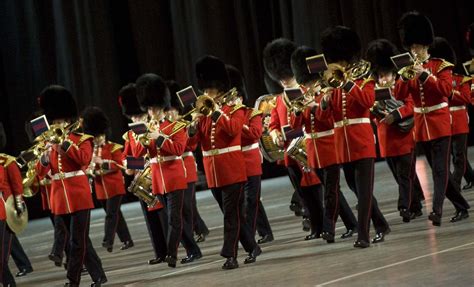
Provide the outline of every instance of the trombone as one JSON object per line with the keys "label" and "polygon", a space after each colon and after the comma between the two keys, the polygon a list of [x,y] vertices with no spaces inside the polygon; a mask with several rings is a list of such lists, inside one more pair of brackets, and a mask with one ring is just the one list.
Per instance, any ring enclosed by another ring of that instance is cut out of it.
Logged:
{"label": "trombone", "polygon": [[405,82],[406,81],[413,79],[416,75],[416,71],[414,69],[414,67],[419,65],[422,63],[419,59],[417,55],[418,54],[414,54],[414,61],[412,65],[409,65],[402,68],[397,72]]}
{"label": "trombone", "polygon": [[330,70],[329,69],[325,71],[323,76],[324,82],[327,86],[334,88],[341,88],[348,81],[352,81],[361,78],[366,75],[370,72],[371,67],[371,63],[362,59],[357,62],[353,63],[346,67],[336,63],[332,63],[327,66],[333,65],[334,69]]}

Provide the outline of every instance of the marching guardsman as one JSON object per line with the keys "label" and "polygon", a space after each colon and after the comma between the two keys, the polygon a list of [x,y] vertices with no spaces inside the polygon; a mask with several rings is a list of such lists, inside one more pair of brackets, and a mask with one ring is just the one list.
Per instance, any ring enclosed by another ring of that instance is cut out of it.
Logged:
{"label": "marching guardsman", "polygon": [[165,204],[168,212],[168,227],[167,244],[168,249],[167,262],[169,267],[175,268],[176,266],[178,248],[181,238],[186,249],[195,255],[195,260],[201,254],[200,250],[193,237],[186,236],[186,232],[182,237],[184,193],[187,188],[186,171],[182,155],[186,147],[187,141],[187,135],[185,130],[180,122],[171,122],[166,117],[165,109],[169,107],[170,97],[169,90],[162,78],[154,74],[144,74],[137,79],[136,84],[138,102],[142,110],[147,110],[151,121],[150,127],[151,131],[150,137],[148,143],[142,141],[141,143],[147,148],[150,159],[152,171],[152,189],[154,194],[159,196]]}
{"label": "marching guardsman", "polygon": [[228,106],[222,98],[226,92],[230,97],[233,93],[228,93],[230,86],[225,64],[218,58],[211,56],[204,56],[198,60],[195,66],[199,89],[203,91],[205,96],[211,98],[214,104],[210,109],[208,114],[202,114],[203,110],[198,110],[192,117],[197,120],[196,126],[191,126],[188,132],[193,142],[200,142],[203,158],[203,163],[208,186],[219,204],[224,215],[224,240],[220,255],[227,259],[222,268],[227,269],[233,269],[238,268],[237,256],[239,239],[249,255],[243,263],[254,263],[261,251],[245,222],[245,215],[243,211],[244,193],[243,187],[247,178],[245,169],[235,168],[236,166],[245,167],[245,161],[241,147],[241,140],[242,130],[245,120],[245,111],[242,105]]}
{"label": "marching guardsman", "polygon": [[413,101],[410,96],[402,101],[396,100],[396,93],[399,93],[395,88],[397,77],[396,69],[390,58],[398,54],[397,48],[392,43],[385,39],[378,39],[370,43],[366,52],[366,59],[371,63],[372,75],[375,79],[377,88],[388,88],[390,93],[390,97],[384,100],[377,101],[371,111],[375,116],[375,122],[377,126],[378,142],[381,157],[385,158],[388,165],[398,185],[399,194],[398,209],[404,222],[408,222],[412,219],[422,215],[422,206],[421,201],[423,196],[419,180],[416,174],[416,165],[415,144],[413,136]]}
{"label": "marching guardsman", "polygon": [[[198,239],[205,240],[205,236],[209,234],[207,227],[200,216],[199,212],[197,211],[195,191],[195,184],[198,180],[196,162],[194,158],[193,152],[196,148],[197,144],[190,146],[188,137],[185,149],[185,151],[182,156],[186,172],[187,188],[184,192],[183,209],[183,237],[192,238],[194,233],[194,220],[201,221],[196,225],[200,226],[204,225],[204,231],[200,230]],[[173,81],[166,81],[170,92],[170,105],[166,111],[168,120],[172,122],[179,120],[179,114],[182,109],[177,95],[176,94],[179,90],[179,85]],[[187,256],[181,260],[181,264],[189,263],[201,258],[202,254],[199,248],[192,249],[193,245],[187,244],[183,240],[183,246],[186,248]],[[187,249],[187,247],[191,247],[191,249]]]}
{"label": "marching guardsman", "polygon": [[[10,247],[12,242],[12,238],[16,236],[8,226],[6,221],[7,219],[6,208],[5,203],[10,196],[14,196],[15,208],[18,214],[25,212],[25,204],[23,201],[23,189],[21,171],[16,163],[15,158],[6,154],[0,153],[0,193],[1,197],[0,204],[0,258],[1,262],[0,275],[0,281],[3,286],[16,286],[14,278],[12,275],[8,265],[8,261],[10,254]],[[0,122],[0,151],[3,151],[6,144],[6,135],[2,124]]]}
{"label": "marching guardsman", "polygon": [[[298,87],[291,68],[291,55],[297,47],[294,43],[286,39],[281,38],[268,43],[263,52],[263,61],[265,70],[272,79],[279,82],[285,88],[291,88]],[[303,222],[304,230],[309,230],[305,226],[308,222],[309,212],[306,200],[305,202],[303,191],[313,192],[320,183],[319,179],[313,171],[307,172],[294,160],[290,158],[285,150],[285,165],[287,168],[290,179],[305,207],[304,221]],[[290,113],[285,103],[282,95],[277,98],[276,103],[276,107],[272,110],[269,128],[274,143],[278,146],[287,149],[290,143],[290,140],[285,141],[282,131],[285,126],[290,126]],[[322,222],[310,222],[311,233],[305,237],[305,241],[319,238],[322,231]]]}
{"label": "marching guardsman", "polygon": [[[470,68],[472,67],[474,68],[473,62],[474,58],[474,23],[471,23],[466,33],[466,41],[469,48],[470,54],[472,58],[470,62]],[[464,176],[465,182],[466,180],[466,185],[462,188],[463,190],[472,188],[474,184],[474,172],[471,166],[469,160],[466,163],[466,170]],[[474,74],[474,70],[469,69],[465,75],[471,78],[469,82],[471,99],[471,104],[474,104],[474,83],[473,78]]]}
{"label": "marching guardsman", "polygon": [[[165,261],[167,253],[167,248],[165,232],[165,228],[168,222],[166,212],[163,205],[159,202],[153,207],[148,207],[146,203],[142,200],[139,201],[143,212],[147,228],[155,255],[155,257],[147,261],[149,265],[159,264]],[[134,123],[143,122],[147,122],[147,113],[140,108],[136,95],[136,88],[134,83],[130,83],[121,88],[118,99],[123,115]],[[122,157],[124,161],[124,165],[126,165],[126,157],[129,156],[136,158],[146,156],[146,150],[138,141],[137,136],[131,129],[122,136],[125,141]],[[134,175],[135,171],[127,168],[126,173],[129,175]]]}
{"label": "marching guardsman", "polygon": [[127,224],[120,209],[123,197],[125,193],[124,177],[121,171],[122,163],[122,146],[118,144],[108,141],[107,134],[110,124],[109,120],[103,111],[97,107],[87,107],[81,115],[82,121],[83,132],[93,136],[93,154],[91,162],[88,169],[89,174],[93,180],[95,193],[97,198],[101,203],[106,213],[104,228],[104,235],[102,245],[108,252],[112,252],[116,233],[123,244],[120,249],[125,250],[134,246]]}
{"label": "marching guardsman", "polygon": [[[348,27],[338,26],[324,30],[321,40],[322,49],[328,63],[328,70],[323,74],[326,82],[334,80],[341,82],[333,89],[326,92],[321,100],[318,116],[322,119],[332,115],[334,122],[334,132],[336,148],[338,154],[346,176],[346,181],[358,198],[358,237],[353,246],[357,248],[365,248],[370,246],[369,236],[370,218],[372,218],[376,231],[373,243],[381,242],[390,231],[388,224],[381,212],[373,195],[374,172],[375,146],[374,136],[370,122],[370,113],[369,109],[373,106],[375,98],[374,91],[374,80],[369,77],[366,70],[367,66],[359,60],[360,48],[360,40],[357,34]],[[338,80],[334,73],[341,69],[347,69],[352,65],[362,65],[356,74],[348,78]]]}
{"label": "marching guardsman", "polygon": [[[339,214],[345,225],[347,230],[342,236],[343,239],[352,236],[352,233],[357,232],[357,221],[351,209],[339,187],[340,167],[337,153],[334,153],[335,148],[334,135],[334,121],[331,116],[324,119],[318,119],[316,116],[317,104],[320,100],[322,96],[320,92],[321,88],[321,76],[317,73],[311,74],[308,69],[306,58],[317,55],[316,50],[303,46],[296,49],[291,56],[291,65],[295,78],[303,93],[306,93],[305,100],[309,104],[303,110],[299,109],[293,109],[291,120],[291,124],[293,128],[299,128],[304,127],[305,135],[307,158],[309,167],[315,170],[323,183],[324,189],[324,196],[316,197],[311,203],[316,210],[321,209],[325,206],[325,221],[324,230],[322,237],[330,243],[334,241],[336,222]],[[324,204],[317,201],[324,197]]]}
{"label": "marching guardsman", "polygon": [[67,266],[67,277],[70,281],[64,286],[79,286],[82,266],[85,265],[93,281],[93,286],[99,286],[107,281],[100,258],[96,254],[89,237],[90,211],[94,207],[88,178],[84,172],[89,165],[92,157],[92,136],[75,132],[74,121],[77,116],[76,104],[70,92],[62,86],[54,85],[45,88],[41,93],[39,99],[40,106],[49,122],[63,130],[63,136],[56,138],[52,136],[47,143],[51,146],[42,155],[36,167],[39,176],[43,177],[50,173],[52,178],[51,193],[51,212],[63,218],[65,224],[69,229],[70,238],[69,245],[69,258]]}
{"label": "marching guardsman", "polygon": [[[254,236],[256,232],[259,209],[264,209],[261,213],[261,219],[268,230],[265,231],[265,237],[260,238],[258,243],[264,243],[273,241],[273,234],[261,200],[261,188],[262,162],[263,158],[259,148],[259,140],[262,134],[263,129],[262,124],[262,112],[252,108],[244,107],[245,113],[245,122],[242,131],[242,150],[245,160],[245,164],[247,177],[247,181],[244,186],[246,219],[247,224]],[[230,65],[226,65],[226,69],[228,74],[231,86],[237,89],[238,95],[232,104],[237,105],[241,105],[247,98],[244,78],[238,69]]]}
{"label": "marching guardsman", "polygon": [[[453,72],[453,90],[448,100],[452,123],[451,147],[452,159],[454,167],[454,170],[452,174],[454,182],[459,186],[461,186],[462,177],[465,174],[467,161],[467,142],[469,131],[469,120],[466,106],[471,102],[470,89],[470,82],[471,78]],[[445,38],[435,37],[433,43],[430,47],[428,52],[432,58],[438,58],[443,59],[455,65],[456,65],[456,56],[454,50]],[[452,221],[458,221],[459,218],[455,217]],[[462,213],[458,215],[462,217]]]}
{"label": "marching guardsman", "polygon": [[452,202],[456,209],[455,217],[467,218],[469,205],[460,192],[450,173],[449,166],[449,157],[451,134],[451,117],[448,104],[448,99],[452,94],[452,72],[453,64],[441,59],[430,58],[428,50],[433,41],[433,29],[430,21],[427,17],[416,12],[408,12],[402,16],[398,27],[402,42],[405,48],[410,51],[416,61],[413,66],[408,68],[406,75],[402,75],[402,80],[397,83],[400,87],[400,92],[396,93],[397,99],[402,100],[411,95],[414,102],[415,141],[420,144],[432,169],[434,186],[433,203],[433,210],[428,217],[434,226],[440,226],[445,195]]}

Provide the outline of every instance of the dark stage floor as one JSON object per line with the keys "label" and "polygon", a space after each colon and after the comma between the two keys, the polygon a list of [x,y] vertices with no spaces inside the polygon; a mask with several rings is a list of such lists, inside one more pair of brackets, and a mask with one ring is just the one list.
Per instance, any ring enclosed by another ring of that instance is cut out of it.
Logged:
{"label": "dark stage floor", "polygon": [[[104,211],[94,210],[90,235],[105,268],[109,281],[105,286],[322,286],[474,286],[474,230],[473,217],[457,223],[448,223],[454,208],[446,199],[443,222],[440,228],[433,227],[427,218],[431,205],[431,175],[426,173],[427,163],[419,158],[417,170],[425,190],[426,202],[423,216],[409,223],[403,223],[396,210],[397,188],[385,162],[376,163],[375,194],[392,230],[384,242],[362,250],[351,247],[355,238],[345,240],[337,239],[335,244],[326,244],[323,240],[303,241],[306,233],[302,231],[300,218],[294,216],[288,207],[291,194],[290,182],[286,177],[263,181],[263,201],[275,235],[275,242],[262,245],[263,253],[255,264],[243,265],[246,254],[240,249],[240,268],[229,271],[220,270],[224,261],[219,255],[222,242],[222,215],[209,191],[198,193],[198,205],[202,216],[211,229],[210,236],[201,245],[204,257],[195,263],[187,265],[178,265],[176,269],[170,269],[164,264],[150,266],[145,263],[152,257],[152,250],[138,203],[126,204],[122,208],[135,242],[135,247],[121,252],[117,242],[113,253],[108,253],[101,246],[103,233]],[[49,219],[31,221],[26,231],[19,237],[32,261],[35,271],[27,276],[16,280],[19,286],[61,286],[66,281],[64,270],[55,266],[46,258],[50,251],[53,233]],[[353,208],[355,199],[342,178],[342,190]],[[470,203],[474,205],[474,188],[463,193]],[[91,281],[87,274],[83,279],[82,285],[87,286]],[[339,222],[337,232],[338,237],[345,230]],[[17,270],[10,258],[11,271],[16,274]],[[184,257],[185,253],[181,247],[178,257]]]}

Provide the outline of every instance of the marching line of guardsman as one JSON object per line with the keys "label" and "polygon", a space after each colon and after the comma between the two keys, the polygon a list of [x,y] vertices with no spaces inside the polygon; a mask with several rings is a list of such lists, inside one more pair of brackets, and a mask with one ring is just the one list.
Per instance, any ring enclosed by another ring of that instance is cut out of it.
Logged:
{"label": "marching line of guardsman", "polygon": [[[10,251],[19,269],[18,277],[34,271],[16,236],[26,226],[27,212],[23,199],[40,192],[44,211],[48,211],[54,228],[54,239],[49,259],[67,270],[67,286],[79,286],[82,272],[88,271],[93,281],[92,286],[100,286],[108,281],[102,263],[89,238],[90,211],[94,206],[93,195],[104,209],[106,214],[102,247],[113,253],[116,234],[122,245],[121,250],[132,248],[134,243],[120,207],[126,192],[124,174],[133,178],[127,189],[139,198],[154,254],[147,264],[165,263],[173,269],[177,266],[180,244],[186,252],[179,263],[185,264],[199,260],[203,255],[197,242],[203,242],[210,232],[197,210],[195,190],[198,176],[194,152],[200,147],[207,184],[222,212],[224,225],[221,255],[226,259],[222,269],[237,269],[239,241],[247,254],[243,264],[255,263],[262,250],[259,245],[273,241],[273,234],[261,200],[262,158],[285,165],[294,190],[290,208],[303,217],[303,230],[310,231],[305,240],[320,238],[332,244],[336,239],[336,222],[340,216],[346,229],[340,238],[349,238],[357,234],[353,247],[362,248],[384,241],[391,230],[374,197],[374,165],[377,143],[381,157],[385,158],[398,186],[399,197],[397,207],[404,223],[422,216],[423,193],[416,171],[416,145],[422,149],[432,170],[434,186],[432,212],[427,216],[434,226],[441,226],[445,196],[454,206],[456,211],[450,222],[467,219],[470,206],[461,193],[461,180],[464,175],[469,189],[474,180],[474,175],[467,159],[468,116],[466,106],[473,102],[474,61],[464,63],[466,75],[452,73],[457,58],[446,39],[435,37],[430,20],[417,12],[408,12],[400,19],[398,28],[405,53],[400,53],[394,44],[385,39],[372,40],[363,56],[359,36],[349,27],[337,26],[326,29],[321,36],[322,52],[284,39],[277,39],[268,44],[262,53],[268,94],[258,98],[254,108],[243,105],[248,99],[243,76],[238,69],[213,56],[203,56],[194,65],[200,96],[190,87],[181,90],[175,81],[166,82],[159,75],[148,73],[119,90],[118,101],[123,114],[131,122],[123,137],[124,145],[109,141],[110,121],[99,107],[87,107],[79,117],[73,95],[62,86],[52,85],[45,88],[38,98],[39,110],[25,128],[35,145],[17,158],[0,153],[0,225],[1,263],[0,280],[4,286],[16,286],[8,265]],[[348,186],[357,196],[357,218],[353,213],[340,187],[341,168]],[[474,23],[470,28],[467,41],[474,56]],[[0,143],[3,150],[6,138],[1,124]],[[375,236],[370,240],[370,221],[375,228]],[[451,155],[455,172],[450,172]],[[22,179],[20,167],[27,171]],[[372,125],[376,126],[377,140]]]}

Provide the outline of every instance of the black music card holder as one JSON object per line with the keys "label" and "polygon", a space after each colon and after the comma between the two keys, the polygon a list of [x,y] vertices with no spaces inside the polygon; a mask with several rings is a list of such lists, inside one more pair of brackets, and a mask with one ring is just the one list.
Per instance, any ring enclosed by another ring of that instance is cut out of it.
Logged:
{"label": "black music card holder", "polygon": [[290,102],[298,99],[304,96],[300,88],[287,88],[289,89],[284,89],[284,92],[286,97]]}
{"label": "black music card holder", "polygon": [[397,70],[399,70],[407,66],[413,65],[415,61],[409,52],[405,52],[407,53],[400,54],[390,57],[391,60],[395,66]]}
{"label": "black music card holder", "polygon": [[306,62],[308,70],[311,74],[314,74],[324,72],[328,68],[326,60],[324,54],[320,54],[314,56],[308,57],[306,58]]}
{"label": "black music card holder", "polygon": [[195,92],[192,86],[188,86],[188,87],[177,92],[176,91],[176,96],[177,96],[181,106],[184,109],[193,105],[196,101],[197,97]]}
{"label": "black music card holder", "polygon": [[131,130],[136,134],[138,135],[143,134],[147,132],[148,132],[148,128],[145,122],[137,122],[135,123],[129,123],[128,125]]}
{"label": "black music card holder", "polygon": [[391,89],[388,87],[384,87],[382,88],[376,88],[375,91],[375,101],[379,101],[391,99],[392,97]]}
{"label": "black music card holder", "polygon": [[281,127],[281,133],[284,141],[288,141],[299,137],[304,136],[303,130],[300,128],[296,129],[292,129],[290,125],[286,125]]}

